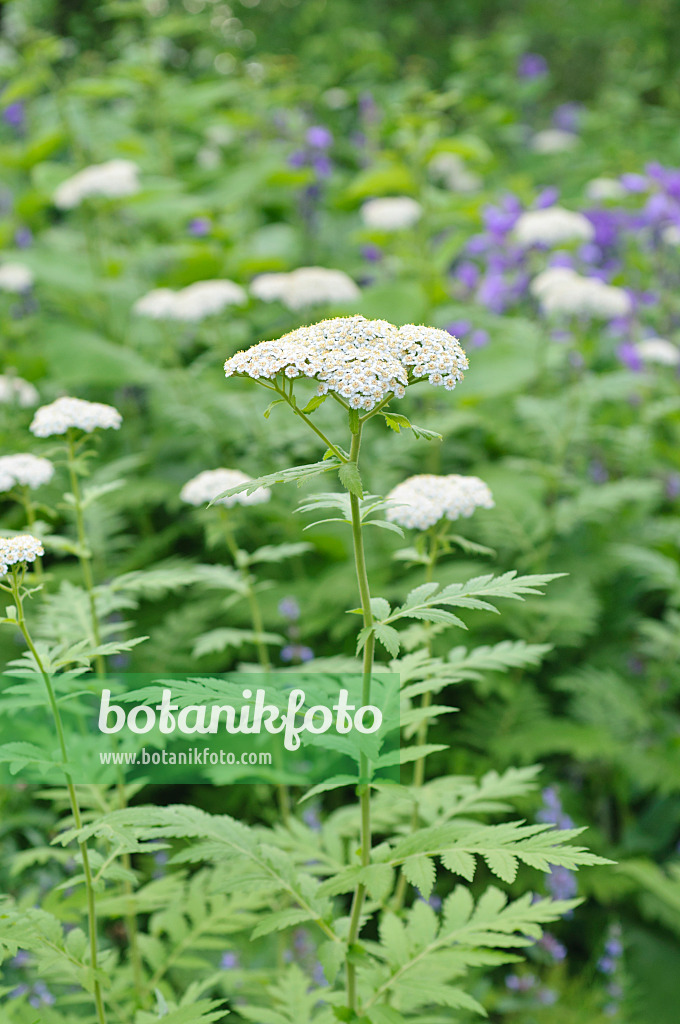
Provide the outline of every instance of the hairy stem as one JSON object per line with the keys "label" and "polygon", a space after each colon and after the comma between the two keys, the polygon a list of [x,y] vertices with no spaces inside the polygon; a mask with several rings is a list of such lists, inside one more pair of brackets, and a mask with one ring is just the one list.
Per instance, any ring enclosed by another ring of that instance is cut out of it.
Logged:
{"label": "hairy stem", "polygon": [[[93,973],[93,992],[96,1011],[99,1024],[106,1024],[106,1017],[100,983],[96,975],[98,968],[97,925],[95,897],[93,880],[87,844],[79,841],[86,891],[91,965]],[[24,639],[44,682],[56,729],[61,755],[65,765],[68,759],[65,739],[61,716],[53,687],[50,678],[34,645],[26,623],[18,578],[15,570],[13,574],[13,588],[17,611],[17,621]],[[75,787],[67,769],[64,768],[72,814],[77,829],[82,829],[82,818]]]}
{"label": "hairy stem", "polygon": [[[367,574],[359,500],[355,493],[350,493],[354,557],[363,617],[364,627],[370,629],[373,624],[369,583]],[[353,896],[347,945],[346,976],[348,1006],[354,1013],[358,1013],[358,999],[356,985],[356,967],[352,959],[354,945],[359,935],[361,924],[361,913],[366,891],[364,884],[359,882]],[[371,835],[369,765],[366,754],[360,753],[360,782],[358,789],[360,804],[360,848],[362,866],[369,866],[371,859]],[[371,698],[371,687],[375,642],[374,635],[369,633],[366,640],[363,657],[362,704],[369,705]],[[358,466],[361,437],[361,424],[357,433],[353,434],[350,452],[350,461]]]}

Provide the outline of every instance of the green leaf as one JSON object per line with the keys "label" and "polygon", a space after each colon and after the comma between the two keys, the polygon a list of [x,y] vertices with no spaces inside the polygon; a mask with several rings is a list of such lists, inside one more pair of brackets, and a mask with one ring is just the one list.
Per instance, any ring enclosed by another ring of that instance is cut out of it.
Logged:
{"label": "green leaf", "polygon": [[428,899],[433,889],[436,877],[436,871],[434,861],[429,857],[425,855],[417,855],[408,858],[403,862],[402,869],[407,880],[418,889],[424,899]]}
{"label": "green leaf", "polygon": [[264,411],[263,417],[268,420],[274,407],[280,404],[284,403],[285,399],[275,399],[270,403]]}
{"label": "green leaf", "polygon": [[395,628],[379,622],[374,624],[373,629],[376,638],[394,658],[398,655],[400,648],[400,639],[399,634]]}
{"label": "green leaf", "polygon": [[340,481],[344,488],[360,498],[363,498],[363,489],[360,474],[356,463],[352,462],[349,462],[339,465],[338,474]]}
{"label": "green leaf", "polygon": [[327,395],[314,395],[307,404],[301,411],[305,414],[310,414],[322,405],[326,401]]}

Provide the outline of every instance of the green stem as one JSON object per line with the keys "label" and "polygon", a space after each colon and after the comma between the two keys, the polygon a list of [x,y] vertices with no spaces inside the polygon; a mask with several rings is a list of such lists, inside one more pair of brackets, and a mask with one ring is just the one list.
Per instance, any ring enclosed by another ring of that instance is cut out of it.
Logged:
{"label": "green stem", "polygon": [[[87,542],[81,494],[75,460],[75,443],[72,431],[68,431],[68,466],[71,488],[74,500],[78,545],[79,551],[78,555],[84,583],[88,598],[93,639],[98,648],[101,644],[101,637],[95,599],[93,578],[91,564],[91,556]],[[102,654],[96,654],[95,661],[97,674],[102,678],[105,674],[105,663]]]}
{"label": "green stem", "polygon": [[[354,556],[358,586],[361,600],[364,627],[370,629],[373,624],[369,583],[366,566],[359,498],[350,491],[350,500]],[[359,882],[353,896],[347,944],[346,976],[348,1008],[358,1014],[358,1000],[356,982],[356,967],[352,959],[353,947],[357,940],[361,925],[361,913],[366,891],[364,883]],[[362,867],[368,866],[371,861],[371,835],[369,765],[367,755],[360,753],[360,782],[358,789],[360,804],[360,850]],[[375,641],[374,635],[371,631],[366,638],[363,658],[362,703],[366,705],[370,704]],[[353,434],[350,452],[350,462],[358,465],[361,440],[361,424],[357,433]]]}
{"label": "green stem", "polygon": [[[98,968],[97,925],[94,885],[86,841],[78,841],[82,860],[86,891],[91,964],[93,973],[93,991],[97,1017],[100,1024],[106,1024],[106,1017],[100,983],[96,976]],[[66,745],[61,717],[56,697],[50,678],[34,645],[27,627],[16,569],[13,570],[13,588],[17,611],[17,622],[24,639],[44,682],[56,729],[61,755],[65,765],[68,761]],[[72,813],[76,828],[80,830],[83,825],[75,787],[66,768],[64,768]]]}
{"label": "green stem", "polygon": [[[93,637],[96,647],[101,645],[101,637],[95,599],[91,561],[85,527],[81,495],[75,460],[75,443],[72,431],[68,432],[68,466],[72,493],[74,498],[80,563],[85,587],[87,591]],[[137,920],[131,905],[132,889],[130,881],[126,879],[123,886],[126,898],[125,924],[127,930],[134,981],[137,992],[141,991],[143,980],[143,969],[138,940]],[[106,676],[106,665],[102,655],[95,655],[96,672],[100,680]],[[126,852],[122,858],[124,868],[128,871],[132,870],[131,855]],[[118,791],[122,808],[126,805],[124,787],[119,783]]]}
{"label": "green stem", "polygon": [[[341,452],[297,405],[292,399],[292,388],[290,395],[283,389],[277,386],[276,390],[290,406],[296,415],[300,417],[315,434],[324,442],[327,447],[341,462],[345,463],[349,460]],[[352,460],[350,455],[350,462]]]}

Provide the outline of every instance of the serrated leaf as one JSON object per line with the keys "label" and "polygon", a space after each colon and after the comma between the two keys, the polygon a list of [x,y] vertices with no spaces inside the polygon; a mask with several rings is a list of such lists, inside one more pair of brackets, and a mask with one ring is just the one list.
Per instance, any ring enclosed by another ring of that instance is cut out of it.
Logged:
{"label": "serrated leaf", "polygon": [[429,857],[425,855],[418,855],[407,858],[401,866],[405,876],[410,883],[417,888],[424,898],[428,899],[433,889],[436,878],[436,871],[434,861]]}
{"label": "serrated leaf", "polygon": [[340,481],[344,488],[354,494],[359,498],[363,498],[363,490],[361,478],[358,468],[355,462],[347,462],[339,466],[338,473]]}

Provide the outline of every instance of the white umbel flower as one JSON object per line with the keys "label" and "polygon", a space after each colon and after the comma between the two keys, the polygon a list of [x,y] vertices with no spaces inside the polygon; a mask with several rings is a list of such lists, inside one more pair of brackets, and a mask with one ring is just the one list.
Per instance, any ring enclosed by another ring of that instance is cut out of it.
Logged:
{"label": "white umbel flower", "polygon": [[628,316],[632,311],[632,300],[625,290],[605,283],[596,278],[587,278],[568,268],[550,268],[537,276],[531,283],[530,291],[538,300],[544,313],[548,315],[554,314],[575,315],[610,320],[615,318]]}
{"label": "white umbel flower", "polygon": [[60,209],[72,209],[78,206],[87,198],[98,196],[109,198],[123,198],[136,194],[140,188],[138,179],[139,169],[134,162],[123,159],[115,159],[101,164],[91,165],[62,182],[55,191],[53,198],[54,204]]}
{"label": "white umbel flower", "polygon": [[[186,483],[182,489],[180,495],[181,500],[194,506],[200,506],[207,505],[225,491],[237,486],[248,483],[253,478],[238,470],[220,468],[220,469],[203,471]],[[259,488],[250,494],[244,492],[228,497],[221,498],[216,502],[227,507],[232,507],[236,504],[247,506],[267,502],[271,496],[271,491],[267,488]]]}
{"label": "white umbel flower", "polygon": [[[49,482],[54,474],[54,467],[50,461],[41,457],[26,453],[0,457],[0,491],[9,490],[17,484],[29,487],[33,489]],[[8,480],[10,485],[5,486]]]}
{"label": "white umbel flower", "polygon": [[120,412],[110,405],[68,397],[61,397],[50,404],[39,408],[36,412],[29,429],[37,438],[65,434],[71,427],[89,433],[96,429],[119,429],[122,419]]}
{"label": "white umbel flower", "polygon": [[209,316],[217,314],[230,305],[244,305],[247,301],[247,295],[244,289],[236,283],[226,279],[216,279],[196,282],[180,290],[165,288],[154,289],[139,299],[133,306],[134,313],[153,319],[168,319],[186,322],[197,322]]}
{"label": "white umbel flower", "polygon": [[350,408],[370,411],[387,396],[403,397],[407,384],[425,379],[433,385],[452,389],[462,377],[468,363],[460,344],[447,331],[413,325],[398,328],[384,320],[368,320],[360,316],[325,320],[291,332],[276,340],[262,342],[229,358],[225,364],[225,376],[239,375],[268,380],[280,374],[288,378],[302,376],[317,380],[319,395],[334,392],[346,401]]}
{"label": "white umbel flower", "polygon": [[39,400],[39,394],[35,387],[30,383],[19,377],[7,375],[0,375],[0,404],[8,404],[15,403],[24,408],[35,406]]}
{"label": "white umbel flower", "polygon": [[427,530],[445,517],[450,520],[470,517],[477,507],[491,509],[495,505],[490,489],[479,477],[454,474],[443,476],[421,474],[409,478],[399,484],[388,494],[387,499],[390,504],[386,513],[387,519],[409,529]]}
{"label": "white umbel flower", "polygon": [[37,538],[28,534],[7,538],[0,538],[0,576],[7,574],[11,566],[23,563],[33,562],[38,557],[44,555],[43,546]]}
{"label": "white umbel flower", "polygon": [[159,319],[172,318],[174,311],[176,292],[168,288],[157,288],[147,293],[135,302],[133,310],[136,314],[153,319]]}
{"label": "white umbel flower", "polygon": [[32,286],[34,282],[34,275],[31,269],[23,264],[12,262],[8,262],[0,265],[0,291],[4,291],[14,293],[22,293],[28,291]]}
{"label": "white umbel flower", "polygon": [[599,177],[588,182],[585,187],[585,193],[587,198],[593,201],[602,201],[617,200],[626,197],[626,191],[623,185],[617,179],[606,177]]}
{"label": "white umbel flower", "polygon": [[264,301],[279,300],[290,309],[295,311],[321,304],[353,302],[360,298],[361,293],[354,281],[344,271],[319,267],[301,267],[289,273],[280,273],[264,274],[254,279],[250,286],[251,294]]}
{"label": "white umbel flower", "polygon": [[479,190],[482,185],[481,177],[467,168],[464,161],[458,154],[444,151],[434,155],[428,165],[428,171],[435,181],[439,181],[452,192],[465,193],[471,193]]}
{"label": "white umbel flower", "polygon": [[422,216],[422,205],[411,197],[401,196],[399,197],[384,197],[369,200],[363,204],[360,211],[361,217],[366,227],[373,229],[387,232],[396,231],[412,227]]}
{"label": "white umbel flower", "polygon": [[514,227],[514,235],[518,244],[527,247],[539,244],[550,246],[576,241],[588,242],[594,237],[594,228],[588,219],[580,213],[571,211],[559,206],[527,211],[521,214]]}
{"label": "white umbel flower", "polygon": [[643,362],[673,367],[680,365],[680,348],[673,343],[665,339],[655,337],[642,340],[635,344],[635,349]]}
{"label": "white umbel flower", "polygon": [[666,244],[674,246],[680,246],[680,225],[675,224],[671,224],[662,229],[661,234],[662,239]]}
{"label": "white umbel flower", "polygon": [[539,154],[548,155],[566,152],[574,149],[580,142],[579,137],[570,132],[555,128],[538,131],[531,139],[529,143],[530,149]]}

